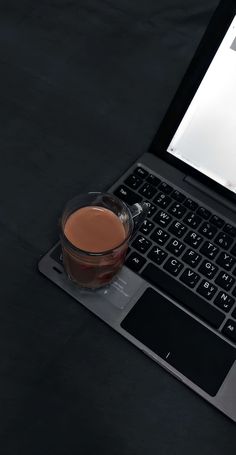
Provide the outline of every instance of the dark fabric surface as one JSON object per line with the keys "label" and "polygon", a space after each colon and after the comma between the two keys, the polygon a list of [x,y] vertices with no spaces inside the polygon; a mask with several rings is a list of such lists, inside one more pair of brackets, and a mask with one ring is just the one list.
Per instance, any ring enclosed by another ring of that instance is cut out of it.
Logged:
{"label": "dark fabric surface", "polygon": [[37,261],[57,238],[57,220],[65,201],[81,191],[104,190],[139,156],[146,150],[192,56],[217,3],[213,0],[78,0],[42,0],[38,2],[27,0],[2,0],[0,4],[0,164],[0,246],[1,250],[0,321],[0,451],[2,455],[122,454],[132,455],[155,454],[230,455],[236,453],[235,425],[172,377],[38,273]]}

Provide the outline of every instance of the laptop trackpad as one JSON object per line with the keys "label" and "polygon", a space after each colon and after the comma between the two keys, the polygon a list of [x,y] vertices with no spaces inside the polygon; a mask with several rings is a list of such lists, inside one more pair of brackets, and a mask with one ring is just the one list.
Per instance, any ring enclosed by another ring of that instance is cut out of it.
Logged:
{"label": "laptop trackpad", "polygon": [[217,392],[236,358],[236,350],[209,330],[157,292],[149,287],[121,323],[121,327],[166,361],[182,374],[213,397]]}

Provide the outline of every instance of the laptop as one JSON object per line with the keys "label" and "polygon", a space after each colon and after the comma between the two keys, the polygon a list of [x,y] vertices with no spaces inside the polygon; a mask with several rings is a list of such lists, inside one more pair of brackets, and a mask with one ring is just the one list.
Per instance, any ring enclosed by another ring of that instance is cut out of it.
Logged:
{"label": "laptop", "polygon": [[111,285],[94,291],[82,290],[68,280],[64,271],[60,243],[56,244],[39,262],[39,269],[43,274],[177,378],[226,415],[236,422],[236,161],[236,1],[222,1],[216,10],[186,74],[148,151],[131,166],[109,190],[128,204],[149,201],[148,215],[131,242],[124,267]]}

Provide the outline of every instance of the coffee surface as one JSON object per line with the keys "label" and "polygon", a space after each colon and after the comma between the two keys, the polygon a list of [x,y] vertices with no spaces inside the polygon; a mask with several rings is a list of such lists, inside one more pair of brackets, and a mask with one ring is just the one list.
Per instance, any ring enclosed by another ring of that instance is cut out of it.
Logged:
{"label": "coffee surface", "polygon": [[124,227],[118,216],[106,208],[95,206],[87,206],[79,209],[72,213],[68,218],[65,225],[64,230],[65,235],[70,242],[76,247],[84,251],[97,253],[112,249],[120,245],[125,239],[126,235]]}

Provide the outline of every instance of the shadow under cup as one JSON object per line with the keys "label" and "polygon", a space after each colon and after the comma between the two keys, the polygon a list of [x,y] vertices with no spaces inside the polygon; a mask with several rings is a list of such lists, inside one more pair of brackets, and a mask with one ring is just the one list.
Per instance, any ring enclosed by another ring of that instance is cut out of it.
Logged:
{"label": "shadow under cup", "polygon": [[[80,287],[92,289],[98,288],[106,285],[111,282],[114,277],[119,271],[123,265],[128,247],[129,240],[132,234],[134,225],[131,213],[128,207],[120,200],[115,196],[111,194],[101,193],[89,193],[84,195],[80,195],[68,202],[63,212],[60,222],[60,236],[65,270],[69,278]],[[123,225],[125,233],[125,239],[116,247],[110,250],[96,253],[81,250],[72,244],[67,238],[65,234],[65,226],[70,215],[80,208],[92,206],[105,208],[113,212],[119,219]]]}

